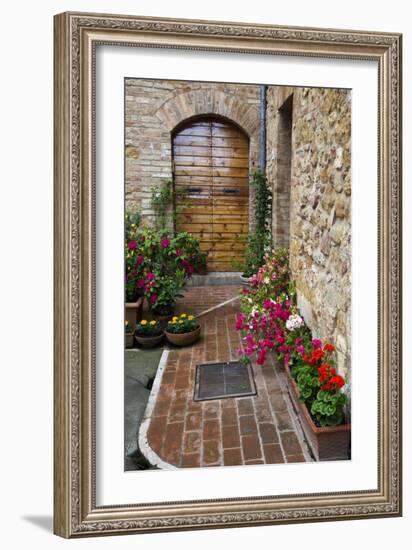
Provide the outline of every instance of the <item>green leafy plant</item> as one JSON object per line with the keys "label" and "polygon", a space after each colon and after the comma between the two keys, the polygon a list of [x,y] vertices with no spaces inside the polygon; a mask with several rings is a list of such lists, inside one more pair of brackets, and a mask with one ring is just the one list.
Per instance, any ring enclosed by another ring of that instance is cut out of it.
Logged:
{"label": "green leafy plant", "polygon": [[190,206],[190,202],[182,202],[179,200],[178,206],[176,203],[179,199],[183,199],[185,193],[183,189],[174,189],[172,180],[163,179],[160,184],[152,187],[151,192],[151,207],[155,215],[154,224],[155,228],[159,230],[169,229],[179,222],[179,216],[184,209]]}
{"label": "green leafy plant", "polygon": [[133,212],[126,212],[125,217],[125,222],[124,226],[125,232],[125,240],[129,241],[133,239],[141,226],[142,218],[141,214],[138,210]]}
{"label": "green leafy plant", "polygon": [[130,215],[126,213],[128,225],[125,237],[125,261],[126,265],[125,284],[126,302],[134,302],[139,295],[147,298],[152,309],[157,312],[162,311],[171,312],[187,280],[195,271],[195,263],[202,254],[198,239],[186,232],[173,235],[167,230],[158,230],[138,227],[131,219]]}
{"label": "green leafy plant", "polygon": [[306,364],[298,364],[294,368],[292,376],[295,376],[300,395],[302,401],[310,403],[314,401],[319,390],[319,381],[316,369]]}
{"label": "green leafy plant", "polygon": [[200,247],[199,239],[198,239],[188,232],[182,232],[175,234],[173,241],[176,247],[182,250],[182,260],[186,260],[192,267],[194,272],[198,271],[202,267],[206,266],[207,257],[207,253],[202,251]]}
{"label": "green leafy plant", "polygon": [[320,426],[335,426],[341,424],[343,421],[343,411],[347,401],[347,396],[342,392],[332,392],[324,390],[319,390],[317,393],[316,398],[313,402],[310,409],[311,413]]}
{"label": "green leafy plant", "polygon": [[173,317],[171,321],[168,322],[167,328],[167,332],[179,334],[192,332],[197,329],[199,325],[196,319],[193,315],[187,315],[186,313],[182,313],[180,317]]}
{"label": "green leafy plant", "polygon": [[265,254],[269,249],[271,241],[271,223],[272,201],[272,191],[265,175],[262,170],[256,170],[252,177],[251,185],[254,189],[253,204],[255,227],[254,231],[250,233],[248,237],[245,255],[245,260],[243,268],[243,275],[248,278],[255,273],[263,265]]}
{"label": "green leafy plant", "polygon": [[160,321],[154,320],[148,321],[150,320],[142,319],[136,326],[135,331],[138,336],[149,337],[159,336],[162,332]]}
{"label": "green leafy plant", "polygon": [[147,295],[153,312],[157,315],[168,315],[172,313],[176,304],[177,299],[183,296],[182,292],[185,282],[186,276],[184,270],[179,270],[173,275],[157,275],[155,272],[154,286],[145,294]]}

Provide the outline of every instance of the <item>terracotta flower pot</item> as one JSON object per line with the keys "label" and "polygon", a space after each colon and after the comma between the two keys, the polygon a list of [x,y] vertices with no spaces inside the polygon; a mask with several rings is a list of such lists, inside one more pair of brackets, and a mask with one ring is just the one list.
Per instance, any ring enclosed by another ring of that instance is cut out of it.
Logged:
{"label": "terracotta flower pot", "polygon": [[199,325],[196,329],[190,332],[182,333],[171,333],[166,330],[165,333],[167,338],[169,342],[175,345],[180,347],[187,346],[192,344],[198,340],[200,336],[201,328]]}
{"label": "terracotta flower pot", "polygon": [[143,297],[139,297],[136,302],[126,302],[125,307],[125,318],[129,323],[129,325],[133,327],[142,319],[143,303]]}
{"label": "terracotta flower pot", "polygon": [[128,349],[132,348],[134,343],[134,336],[133,332],[126,332],[125,335],[125,347]]}
{"label": "terracotta flower pot", "polygon": [[351,423],[346,423],[338,426],[330,427],[320,427],[315,424],[307,407],[299,398],[299,390],[296,383],[291,374],[289,366],[285,364],[285,370],[289,384],[289,393],[295,409],[299,416],[302,428],[306,438],[307,442],[311,449],[313,454],[318,461],[336,460],[345,460],[349,458],[349,451],[351,436]]}
{"label": "terracotta flower pot", "polygon": [[154,336],[143,336],[135,334],[134,336],[136,341],[143,347],[147,348],[151,348],[156,346],[162,342],[164,335],[163,331],[160,335]]}

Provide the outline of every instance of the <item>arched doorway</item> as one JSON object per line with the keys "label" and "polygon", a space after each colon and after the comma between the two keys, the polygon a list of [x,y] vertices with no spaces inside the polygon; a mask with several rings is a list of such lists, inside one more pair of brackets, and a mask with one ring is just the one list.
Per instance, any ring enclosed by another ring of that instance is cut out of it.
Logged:
{"label": "arched doorway", "polygon": [[237,125],[220,117],[208,116],[190,120],[179,127],[173,134],[173,166],[175,193],[175,206],[181,209],[176,226],[176,230],[190,232],[200,240],[201,249],[208,252],[208,271],[238,271],[243,261],[246,237],[249,229],[249,138]]}

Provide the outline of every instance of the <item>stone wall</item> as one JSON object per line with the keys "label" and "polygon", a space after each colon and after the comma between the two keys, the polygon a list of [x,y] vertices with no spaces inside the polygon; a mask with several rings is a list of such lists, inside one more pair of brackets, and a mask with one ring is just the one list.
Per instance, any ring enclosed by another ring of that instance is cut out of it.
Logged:
{"label": "stone wall", "polygon": [[[250,154],[250,173],[258,167],[259,153],[259,86],[217,83],[158,80],[126,79],[125,84],[126,108],[125,152],[126,158],[126,208],[130,210],[140,209],[145,220],[149,222],[153,214],[150,208],[151,187],[159,184],[162,179],[170,179],[172,175],[172,132],[181,122],[197,115],[215,114],[228,118],[240,126],[250,138],[249,148]],[[253,217],[248,217],[253,222]]]}
{"label": "stone wall", "polygon": [[[293,279],[296,281],[299,307],[314,334],[324,340],[332,340],[336,346],[336,356],[339,372],[350,378],[351,320],[351,226],[350,121],[351,111],[350,94],[348,90],[304,88],[268,87],[268,98],[267,175],[272,184],[274,194],[273,245],[282,245],[290,241],[290,262]],[[279,156],[282,149],[280,137],[286,139],[280,110],[286,101],[292,101],[292,126],[290,178],[289,189],[286,185],[285,169]],[[279,209],[288,209],[290,203],[290,217],[280,215],[280,229],[276,218],[279,214]]]}
{"label": "stone wall", "polygon": [[285,87],[269,86],[267,90],[266,131],[266,175],[272,187],[273,196],[272,217],[272,242],[277,246],[289,246],[290,230],[290,191],[291,169],[291,147],[292,129],[291,125],[293,104],[293,98],[292,89]]}

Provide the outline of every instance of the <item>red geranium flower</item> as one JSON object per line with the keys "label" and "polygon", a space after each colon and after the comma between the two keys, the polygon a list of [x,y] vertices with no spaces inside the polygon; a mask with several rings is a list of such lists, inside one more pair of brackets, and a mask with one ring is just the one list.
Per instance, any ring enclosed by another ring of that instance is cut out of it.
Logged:
{"label": "red geranium flower", "polygon": [[324,351],[332,352],[336,349],[335,348],[333,345],[329,344],[325,344],[324,349],[323,347]]}
{"label": "red geranium flower", "polygon": [[345,381],[344,380],[340,375],[335,375],[337,376],[332,376],[330,379],[330,383],[339,389],[343,387],[345,385]]}

